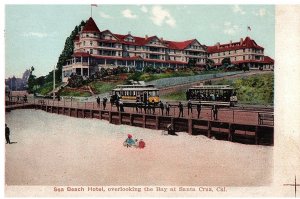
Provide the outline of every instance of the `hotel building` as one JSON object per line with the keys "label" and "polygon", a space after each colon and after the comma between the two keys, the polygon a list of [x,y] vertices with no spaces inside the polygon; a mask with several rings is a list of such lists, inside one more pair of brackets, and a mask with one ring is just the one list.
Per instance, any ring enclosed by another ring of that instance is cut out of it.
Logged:
{"label": "hotel building", "polygon": [[145,66],[162,67],[169,67],[174,68],[187,66],[190,60],[195,61],[197,67],[205,67],[207,59],[212,59],[216,67],[220,66],[223,59],[229,57],[232,64],[238,65],[242,65],[246,64],[251,69],[257,69],[261,68],[273,70],[274,60],[264,55],[264,48],[260,46],[253,40],[248,37],[237,42],[231,42],[227,44],[222,44],[218,43],[213,46],[206,46],[201,44],[197,39],[193,39],[184,41],[172,41],[163,39],[156,36],[149,36],[141,37],[133,36],[130,32],[126,35],[116,34],[108,30],[100,31],[92,17],[90,17],[84,26],[74,40],[74,51],[72,59],[68,60],[66,64],[62,69],[62,78],[63,82],[67,82],[71,74],[75,74],[88,77],[103,68],[111,68],[119,66],[136,69],[141,71]]}
{"label": "hotel building", "polygon": [[207,52],[205,46],[201,45],[197,39],[193,39],[179,42],[166,40],[155,36],[148,37],[147,35],[144,37],[140,37],[134,36],[129,33],[126,35],[115,34],[108,30],[100,31],[92,18],[89,18],[85,25],[74,40],[74,49],[73,58],[62,68],[63,82],[67,82],[69,76],[73,73],[84,76],[89,76],[100,70],[103,67],[112,67],[121,66],[129,68],[132,67],[138,70],[142,70],[145,66],[164,67],[173,67],[171,68],[186,66],[188,65],[189,60],[193,59],[196,63],[196,66],[204,66],[207,59]]}
{"label": "hotel building", "polygon": [[264,48],[260,46],[253,40],[249,37],[244,38],[246,39],[241,38],[239,42],[234,42],[230,41],[230,43],[224,44],[217,43],[216,45],[207,47],[208,59],[212,59],[214,62],[216,67],[221,66],[223,58],[230,58],[231,63],[235,65],[242,66],[246,65],[251,69],[258,69],[262,68],[264,70],[273,70],[274,60],[268,56],[264,56]]}

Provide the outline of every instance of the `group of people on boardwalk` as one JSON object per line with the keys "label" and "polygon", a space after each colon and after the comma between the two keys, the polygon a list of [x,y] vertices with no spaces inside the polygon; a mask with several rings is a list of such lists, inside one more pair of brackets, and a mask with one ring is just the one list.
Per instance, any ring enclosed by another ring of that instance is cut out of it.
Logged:
{"label": "group of people on boardwalk", "polygon": [[[17,103],[21,103],[22,102],[27,103],[28,101],[27,95],[25,93],[23,97],[22,97],[18,95],[15,97],[17,98],[15,98]],[[11,101],[15,101],[13,99],[13,97],[10,92],[6,95],[8,96],[8,99],[11,103]]]}
{"label": "group of people on boardwalk", "polygon": [[[155,115],[157,110],[155,109],[160,109],[160,114],[163,115],[169,116],[170,114],[170,110],[171,106],[168,102],[162,103],[164,102],[160,101],[158,103],[153,100],[149,102],[148,101],[142,102],[138,99],[137,99],[134,105],[135,107],[136,113],[152,114]],[[190,99],[186,105],[187,107],[187,112],[188,116],[193,115],[193,107],[197,106],[196,107],[197,114],[197,118],[200,118],[202,107],[201,101],[193,104]],[[125,112],[124,106],[125,108],[125,106],[121,98],[117,96],[113,102],[111,99],[111,104],[115,104],[118,112]],[[178,106],[178,117],[184,117],[184,106],[182,102],[179,102],[177,106]],[[211,109],[213,114],[213,116],[214,120],[218,120],[218,106],[213,104]],[[103,110],[105,110],[106,109],[107,99],[108,98],[104,97],[102,102],[103,104]],[[97,103],[97,106],[100,107],[100,105],[101,101],[99,95],[96,99]]]}
{"label": "group of people on boardwalk", "polygon": [[[103,108],[104,111],[106,108],[107,100],[109,100],[105,97],[104,97],[102,102]],[[101,101],[99,95],[96,99],[97,103],[97,107],[100,108],[100,105]]]}
{"label": "group of people on boardwalk", "polygon": [[165,115],[169,116],[170,110],[170,105],[167,101],[165,104],[161,101],[160,100],[157,104],[153,99],[152,102],[143,102],[145,103],[138,101],[140,100],[136,100],[135,108],[137,113],[142,113],[144,109],[144,113],[147,114],[156,114],[156,108],[159,108],[160,110],[161,115]]}

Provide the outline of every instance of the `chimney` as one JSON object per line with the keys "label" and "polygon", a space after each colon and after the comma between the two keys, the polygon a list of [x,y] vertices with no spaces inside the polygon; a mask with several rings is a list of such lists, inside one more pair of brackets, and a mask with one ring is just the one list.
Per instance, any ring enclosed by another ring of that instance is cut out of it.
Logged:
{"label": "chimney", "polygon": [[131,31],[128,31],[128,34],[131,35]]}
{"label": "chimney", "polygon": [[220,47],[220,42],[217,42],[216,45],[219,50]]}
{"label": "chimney", "polygon": [[148,35],[145,35],[145,40],[149,39],[148,38]]}
{"label": "chimney", "polygon": [[241,46],[243,42],[243,38],[241,38],[240,40],[240,44]]}
{"label": "chimney", "polygon": [[232,46],[232,40],[230,40],[230,46]]}

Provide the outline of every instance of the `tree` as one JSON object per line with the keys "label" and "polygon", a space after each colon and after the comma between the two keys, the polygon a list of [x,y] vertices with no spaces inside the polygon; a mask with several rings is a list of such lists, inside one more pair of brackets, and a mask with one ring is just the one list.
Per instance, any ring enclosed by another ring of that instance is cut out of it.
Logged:
{"label": "tree", "polygon": [[227,66],[231,65],[231,61],[229,57],[224,58],[221,62],[222,64],[222,65],[227,67]]}
{"label": "tree", "polygon": [[72,87],[73,88],[77,88],[83,85],[83,77],[78,75],[73,75],[69,78],[68,82],[68,86]]}
{"label": "tree", "polygon": [[195,67],[196,65],[196,59],[194,58],[195,59],[191,58],[190,58],[188,62],[188,67]]}
{"label": "tree", "polygon": [[[84,21],[80,21],[82,22],[78,25],[80,26],[75,26],[74,30],[71,32],[70,36],[66,39],[63,51],[62,52],[59,57],[56,67],[57,69],[55,74],[58,80],[58,82],[61,82],[62,80],[62,69],[63,65],[65,65],[67,60],[70,59],[71,59],[73,53],[74,47],[74,42],[73,42],[76,36],[79,32],[81,28],[81,27],[85,25],[85,23]],[[52,78],[46,78],[47,80]]]}
{"label": "tree", "polygon": [[211,59],[207,59],[206,62],[206,70],[208,70],[212,69],[215,64],[215,62]]}
{"label": "tree", "polygon": [[32,74],[34,70],[34,68],[32,65],[30,69],[30,74],[28,80],[28,89],[27,89],[29,93],[33,93],[34,91],[34,87],[36,83],[36,76]]}

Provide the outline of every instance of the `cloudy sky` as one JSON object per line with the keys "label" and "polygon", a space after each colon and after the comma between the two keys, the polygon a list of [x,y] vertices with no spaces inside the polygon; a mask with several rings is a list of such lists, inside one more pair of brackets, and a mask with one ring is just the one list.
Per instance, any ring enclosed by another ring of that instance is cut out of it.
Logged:
{"label": "cloudy sky", "polygon": [[[274,32],[275,24],[275,7],[271,5],[162,5],[98,5],[99,6],[93,8],[93,18],[101,31],[108,29],[114,33],[126,34],[130,31],[134,36],[156,35],[165,39],[179,41],[196,38],[202,44],[209,45],[213,45],[217,42],[226,43],[230,41],[238,41],[242,38],[249,36],[254,39],[257,43],[265,48],[265,54],[274,58],[275,50],[275,36]],[[18,77],[27,69],[34,65],[36,76],[46,75],[56,65],[59,56],[63,49],[65,40],[73,29],[82,20],[86,20],[90,17],[91,13],[90,5],[5,5],[5,78],[14,75]],[[249,25],[251,27],[251,31],[246,30]]]}

